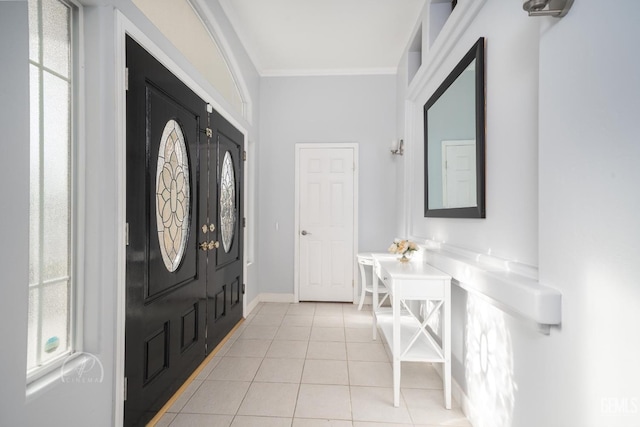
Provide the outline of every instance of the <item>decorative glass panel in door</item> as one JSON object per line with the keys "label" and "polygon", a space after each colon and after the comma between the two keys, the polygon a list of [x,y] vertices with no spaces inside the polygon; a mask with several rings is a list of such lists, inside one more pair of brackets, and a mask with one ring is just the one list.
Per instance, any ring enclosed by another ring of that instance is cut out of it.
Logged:
{"label": "decorative glass panel in door", "polygon": [[230,251],[234,235],[234,231],[236,218],[235,191],[235,176],[233,164],[230,152],[228,150],[224,156],[221,173],[220,198],[220,218],[221,226],[220,230],[224,251],[228,253]]}
{"label": "decorative glass panel in door", "polygon": [[165,124],[160,143],[156,176],[156,211],[157,233],[161,252],[164,263],[168,271],[173,272],[178,268],[183,257],[189,232],[190,220],[189,210],[190,202],[189,179],[189,166],[187,152],[181,127],[175,120],[171,119]]}

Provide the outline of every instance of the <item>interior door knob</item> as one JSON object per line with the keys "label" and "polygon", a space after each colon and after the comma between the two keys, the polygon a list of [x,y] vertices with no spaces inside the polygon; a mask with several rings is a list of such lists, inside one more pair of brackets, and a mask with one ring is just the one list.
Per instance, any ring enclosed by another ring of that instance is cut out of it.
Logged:
{"label": "interior door knob", "polygon": [[303,236],[304,236],[312,234],[306,231],[306,230],[302,230],[301,233]]}

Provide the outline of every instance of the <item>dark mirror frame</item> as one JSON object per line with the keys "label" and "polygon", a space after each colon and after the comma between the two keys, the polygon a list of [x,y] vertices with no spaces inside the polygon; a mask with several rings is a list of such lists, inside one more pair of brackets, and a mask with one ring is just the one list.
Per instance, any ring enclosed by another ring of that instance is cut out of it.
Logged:
{"label": "dark mirror frame", "polygon": [[[485,201],[485,61],[484,56],[485,40],[482,36],[461,60],[429,99],[424,106],[424,217],[459,218],[486,218]],[[476,61],[475,74],[475,110],[476,144],[476,174],[477,206],[461,208],[446,208],[430,209],[428,194],[429,189],[428,166],[428,111],[453,83],[467,68],[474,60]]]}

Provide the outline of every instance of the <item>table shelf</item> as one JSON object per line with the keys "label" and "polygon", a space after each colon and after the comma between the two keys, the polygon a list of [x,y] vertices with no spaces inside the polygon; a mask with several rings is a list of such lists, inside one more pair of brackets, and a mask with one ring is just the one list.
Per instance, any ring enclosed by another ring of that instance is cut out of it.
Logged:
{"label": "table shelf", "polygon": [[[401,339],[400,346],[400,361],[407,361],[442,363],[445,362],[441,348],[435,346],[427,337],[421,334],[407,352],[411,340],[420,328],[420,324],[417,319],[407,313],[400,316],[400,322]],[[377,323],[387,344],[391,348],[393,344],[393,315],[391,309],[383,309],[376,313]]]}

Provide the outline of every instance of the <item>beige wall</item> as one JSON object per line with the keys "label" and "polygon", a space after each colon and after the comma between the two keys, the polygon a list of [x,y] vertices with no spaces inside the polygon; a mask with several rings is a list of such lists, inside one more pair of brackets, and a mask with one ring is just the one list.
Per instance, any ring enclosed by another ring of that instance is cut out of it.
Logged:
{"label": "beige wall", "polygon": [[238,112],[243,113],[243,103],[237,86],[224,57],[219,48],[194,10],[188,0],[131,0],[181,52],[194,66],[219,92]]}

